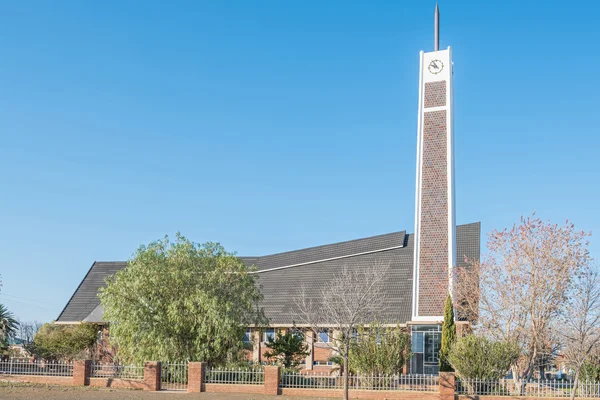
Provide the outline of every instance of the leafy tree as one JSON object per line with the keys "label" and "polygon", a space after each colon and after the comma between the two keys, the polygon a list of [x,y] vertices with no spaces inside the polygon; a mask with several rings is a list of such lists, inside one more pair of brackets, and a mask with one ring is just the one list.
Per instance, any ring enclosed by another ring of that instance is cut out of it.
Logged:
{"label": "leafy tree", "polygon": [[411,354],[410,334],[402,330],[399,326],[393,327],[384,327],[380,324],[376,322],[367,327],[361,325],[357,330],[356,340],[353,341],[350,348],[349,365],[350,371],[363,374],[388,375],[397,374],[401,374],[406,361],[410,358]]}
{"label": "leafy tree", "polygon": [[448,360],[448,355],[452,346],[456,339],[456,328],[455,324],[452,298],[449,294],[446,300],[444,314],[444,319],[442,327],[442,335],[441,346],[439,356],[439,372],[452,372],[453,369]]}
{"label": "leafy tree", "polygon": [[30,353],[41,359],[50,360],[71,360],[77,358],[84,358],[87,351],[91,349],[96,342],[98,329],[96,325],[87,323],[72,325],[57,325],[53,323],[45,323],[34,336],[33,342],[25,345],[25,349]]}
{"label": "leafy tree", "polygon": [[261,296],[253,274],[239,259],[216,243],[195,244],[178,233],[175,242],[170,242],[168,237],[139,248],[126,267],[107,280],[107,286],[98,294],[105,311],[104,318],[110,322],[110,342],[118,348],[118,357],[127,362],[142,362],[148,360],[179,361],[183,360],[204,361],[215,364],[224,363],[238,355],[243,347],[243,337],[247,326],[251,324],[262,325],[264,318],[257,306]]}
{"label": "leafy tree", "polygon": [[276,338],[268,337],[267,341],[265,345],[269,350],[264,354],[268,358],[272,358],[277,359],[286,368],[290,368],[295,367],[300,364],[301,360],[309,354],[307,345],[304,341],[304,336],[301,332],[294,330],[288,330],[284,335],[278,332]]}
{"label": "leafy tree", "polygon": [[473,378],[485,380],[494,380],[505,376],[511,367],[518,359],[520,355],[519,345],[508,342],[494,341],[481,336],[470,334],[458,339],[452,347],[448,355],[448,360],[458,375],[464,378]]}
{"label": "leafy tree", "polygon": [[7,350],[8,346],[8,342],[10,338],[14,337],[19,325],[13,314],[2,304],[0,304],[0,350],[3,352]]}

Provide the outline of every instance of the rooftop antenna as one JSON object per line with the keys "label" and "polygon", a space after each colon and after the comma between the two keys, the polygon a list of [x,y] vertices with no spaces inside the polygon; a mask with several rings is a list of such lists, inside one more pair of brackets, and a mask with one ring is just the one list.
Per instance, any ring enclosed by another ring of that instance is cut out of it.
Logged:
{"label": "rooftop antenna", "polygon": [[434,17],[434,51],[439,51],[439,9],[438,4],[436,1],[436,5]]}

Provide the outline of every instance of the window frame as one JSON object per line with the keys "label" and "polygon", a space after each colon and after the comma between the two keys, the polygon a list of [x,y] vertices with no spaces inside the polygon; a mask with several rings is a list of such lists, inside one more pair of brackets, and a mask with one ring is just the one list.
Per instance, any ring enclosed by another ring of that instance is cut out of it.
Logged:
{"label": "window frame", "polygon": [[[323,331],[319,331],[317,337],[317,342],[320,343],[330,343],[331,339],[331,335],[329,330],[321,330]],[[325,334],[327,335],[327,339],[326,341],[322,340],[321,334]]]}
{"label": "window frame", "polygon": [[[245,333],[244,336],[243,342],[246,343],[252,343],[252,335],[253,331],[252,328],[247,328]],[[247,341],[246,339],[247,337]]]}
{"label": "window frame", "polygon": [[272,337],[274,341],[276,337],[276,329],[274,328],[267,328],[264,333],[263,342],[266,343],[268,342],[268,338],[270,333],[271,330],[272,332]]}

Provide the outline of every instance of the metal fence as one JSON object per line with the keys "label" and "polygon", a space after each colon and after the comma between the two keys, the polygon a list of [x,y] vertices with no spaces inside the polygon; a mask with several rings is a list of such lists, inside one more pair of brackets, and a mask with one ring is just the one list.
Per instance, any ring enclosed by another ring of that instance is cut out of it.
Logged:
{"label": "metal fence", "polygon": [[0,361],[0,374],[19,375],[51,376],[62,376],[69,377],[73,376],[73,364],[70,362],[31,362],[27,360],[9,360],[9,361]]}
{"label": "metal fence", "polygon": [[[529,380],[531,381],[506,379],[492,380],[470,379],[458,379],[456,383],[456,394],[477,395],[514,396],[544,397],[565,398],[569,398],[574,389],[574,385],[572,381],[564,380]],[[600,383],[594,382],[580,382],[577,389],[576,397],[600,398]]]}
{"label": "metal fence", "polygon": [[[439,391],[439,377],[431,375],[349,375],[349,389],[376,390],[418,391],[434,392]],[[344,376],[332,376],[328,373],[312,374],[304,374],[286,371],[281,374],[280,385],[283,388],[299,388],[322,389],[344,389]]]}
{"label": "metal fence", "polygon": [[187,390],[188,384],[188,362],[161,362],[161,390],[178,391],[183,391]]}
{"label": "metal fence", "polygon": [[91,366],[90,377],[95,378],[110,378],[133,379],[144,379],[144,366],[134,365],[103,364],[95,361]]}
{"label": "metal fence", "polygon": [[204,377],[204,383],[225,384],[249,384],[262,385],[264,382],[264,368],[240,368],[236,369],[218,368],[207,368]]}

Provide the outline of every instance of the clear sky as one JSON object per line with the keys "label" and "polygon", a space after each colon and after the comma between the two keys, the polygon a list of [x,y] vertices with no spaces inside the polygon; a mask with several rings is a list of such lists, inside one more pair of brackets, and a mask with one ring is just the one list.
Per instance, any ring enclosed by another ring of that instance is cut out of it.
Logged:
{"label": "clear sky", "polygon": [[[241,255],[259,255],[402,230],[413,231],[419,50],[431,51],[434,1],[237,1],[56,1],[0,1],[0,272],[4,284],[0,298],[22,320],[55,320],[94,260],[126,260],[140,244],[180,231],[195,242],[216,241]],[[600,7],[596,1],[502,1],[441,1],[441,48],[452,45],[455,68],[455,120],[457,223],[482,221],[482,232],[510,226],[535,209],[540,217],[561,223],[568,218],[579,228],[599,233],[600,62],[598,16]],[[592,238],[591,253],[600,258],[600,238]]]}

